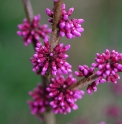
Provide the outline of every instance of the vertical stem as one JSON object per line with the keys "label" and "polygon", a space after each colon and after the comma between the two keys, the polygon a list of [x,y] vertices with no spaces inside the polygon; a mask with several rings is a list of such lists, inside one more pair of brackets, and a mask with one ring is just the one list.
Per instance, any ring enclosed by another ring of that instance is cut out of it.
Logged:
{"label": "vertical stem", "polygon": [[44,115],[44,123],[47,124],[56,124],[55,116],[53,112],[50,110],[45,112],[44,111],[43,117]]}
{"label": "vertical stem", "polygon": [[32,21],[34,16],[32,6],[30,0],[22,0],[24,7],[25,12],[28,20],[30,23]]}
{"label": "vertical stem", "polygon": [[62,11],[62,1],[64,0],[58,0],[58,2],[54,2],[54,14],[53,18],[52,31],[50,43],[51,47],[51,51],[54,49],[52,48],[56,48],[54,47],[59,43],[60,39],[59,30],[59,24],[58,26],[60,19],[61,21]]}
{"label": "vertical stem", "polygon": [[[25,12],[28,20],[31,24],[32,21],[34,16],[32,6],[30,0],[22,0],[24,7]],[[44,119],[44,123],[47,124],[56,124],[55,116],[51,110],[50,107],[48,111],[48,107],[46,113],[45,111],[43,115]],[[46,87],[48,79],[46,77],[42,76],[42,78],[43,86]],[[33,42],[32,42],[35,50],[36,45],[36,44],[37,43]]]}

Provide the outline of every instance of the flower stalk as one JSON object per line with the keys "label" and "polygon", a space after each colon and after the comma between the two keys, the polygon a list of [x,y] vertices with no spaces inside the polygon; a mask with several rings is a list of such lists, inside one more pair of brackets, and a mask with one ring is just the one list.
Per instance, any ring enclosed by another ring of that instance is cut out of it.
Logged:
{"label": "flower stalk", "polygon": [[59,44],[60,38],[59,29],[58,25],[60,20],[61,20],[62,10],[62,1],[64,0],[58,0],[58,2],[54,2],[54,13],[53,18],[52,31],[50,43],[51,47],[50,51],[51,50],[52,51],[55,47],[55,46]]}
{"label": "flower stalk", "polygon": [[[32,6],[30,0],[22,0],[24,8],[27,18],[30,23],[32,22],[34,16]],[[43,115],[44,119],[44,123],[47,124],[56,124],[55,116],[51,110],[50,108],[49,110],[45,111]],[[46,87],[46,86],[48,83],[47,84],[48,79],[46,77],[42,76],[42,78],[43,86]],[[33,41],[32,44],[33,42],[34,50],[36,46],[36,42]],[[55,31],[54,29],[55,33],[54,32],[52,36],[54,37],[54,34],[56,34],[56,29]],[[56,22],[53,24],[56,25],[57,23],[57,19]],[[57,4],[56,5],[57,7]]]}
{"label": "flower stalk", "polygon": [[30,0],[22,0],[24,8],[28,21],[31,22],[34,16],[32,6]]}

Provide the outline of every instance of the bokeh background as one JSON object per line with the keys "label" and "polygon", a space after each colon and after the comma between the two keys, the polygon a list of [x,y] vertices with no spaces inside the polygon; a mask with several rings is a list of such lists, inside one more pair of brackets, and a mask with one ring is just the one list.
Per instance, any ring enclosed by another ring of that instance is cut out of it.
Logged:
{"label": "bokeh background", "polygon": [[[30,113],[28,106],[26,103],[26,101],[31,98],[28,95],[28,91],[32,90],[40,80],[39,76],[32,72],[32,67],[31,63],[29,59],[34,53],[32,45],[27,46],[29,47],[24,47],[23,43],[20,37],[16,35],[17,28],[17,24],[22,23],[23,18],[25,18],[25,14],[23,9],[22,0],[0,0],[0,61],[0,124],[39,124],[43,122],[41,122],[33,116]],[[65,38],[62,38],[61,41],[62,42],[71,44],[71,48],[68,53],[69,55],[68,61],[73,65],[73,71],[77,70],[77,66],[80,64],[85,64],[90,65],[94,60],[96,52],[101,53],[107,49],[105,48],[119,50],[117,51],[122,52],[122,0],[64,0],[68,10],[69,7],[73,7],[76,9],[71,17],[78,18],[83,18],[85,21],[82,26],[85,30],[80,38],[76,38],[69,41]],[[122,106],[122,95],[119,97],[111,92],[111,83],[106,83],[98,86],[98,91],[91,96],[86,93],[82,100],[78,101],[79,109],[70,113],[66,115],[56,115],[57,124],[73,124],[74,122],[73,120],[77,118],[87,118],[91,124],[95,124],[103,120],[107,122],[107,124],[115,124],[115,120],[110,122],[106,115],[103,111],[108,105],[112,104],[116,104]],[[45,13],[45,8],[52,8],[53,4],[52,0],[31,0],[34,12],[34,14],[41,13],[41,24],[47,23],[50,25],[47,21],[48,17]],[[122,118],[122,113],[120,117],[120,121]],[[119,82],[122,83],[122,80]],[[86,90],[86,87],[83,89]]]}

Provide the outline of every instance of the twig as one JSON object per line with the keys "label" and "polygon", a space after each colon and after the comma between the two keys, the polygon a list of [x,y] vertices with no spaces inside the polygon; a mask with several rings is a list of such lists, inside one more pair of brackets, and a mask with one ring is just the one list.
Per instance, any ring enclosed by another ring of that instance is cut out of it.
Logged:
{"label": "twig", "polygon": [[28,21],[31,22],[34,16],[32,6],[30,0],[22,0],[24,7],[24,8]]}
{"label": "twig", "polygon": [[44,112],[43,117],[44,115],[44,121],[45,119],[44,123],[47,124],[56,124],[56,120],[54,119],[55,117],[54,112],[53,114],[51,110]]}
{"label": "twig", "polygon": [[51,51],[54,49],[52,48],[56,48],[55,47],[59,42],[60,40],[59,29],[58,25],[60,20],[61,20],[62,12],[62,1],[64,0],[58,0],[58,2],[54,2],[54,13],[53,18],[52,31],[50,43],[51,47]]}
{"label": "twig", "polygon": [[93,74],[89,76],[90,77],[84,78],[82,79],[70,86],[69,89],[75,90],[80,89],[89,84],[90,84],[95,81],[98,77],[96,74]]}
{"label": "twig", "polygon": [[[30,23],[32,22],[34,16],[32,6],[30,0],[22,0],[24,7],[27,18]],[[49,110],[46,110],[46,113],[45,111],[43,115],[44,119],[44,123],[47,124],[56,124],[55,116],[51,109],[47,109]],[[46,87],[48,80],[46,77],[42,76],[42,78],[43,86]],[[32,44],[33,42],[34,50],[36,46],[36,42],[33,41]]]}

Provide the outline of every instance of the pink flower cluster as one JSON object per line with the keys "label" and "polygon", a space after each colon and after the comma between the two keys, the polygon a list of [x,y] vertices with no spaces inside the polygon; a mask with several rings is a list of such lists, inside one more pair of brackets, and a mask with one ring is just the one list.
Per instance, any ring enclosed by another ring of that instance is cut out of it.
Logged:
{"label": "pink flower cluster", "polygon": [[[69,40],[70,39],[77,37],[80,37],[82,32],[85,30],[81,27],[81,24],[85,21],[82,19],[78,19],[72,18],[74,19],[69,20],[69,16],[71,16],[74,10],[74,8],[70,8],[67,12],[66,9],[66,8],[65,4],[62,4],[62,18],[59,23],[60,35],[62,37],[66,36]],[[52,18],[48,20],[51,24],[53,21],[53,9],[51,10],[47,8],[46,11],[47,15]]]}
{"label": "pink flower cluster", "polygon": [[122,96],[122,82],[117,83],[116,85],[112,84],[111,88],[114,93],[118,96]]}
{"label": "pink flower cluster", "polygon": [[23,20],[23,24],[20,24],[18,25],[19,31],[17,31],[17,33],[18,35],[23,37],[24,43],[25,47],[26,46],[32,42],[32,41],[37,43],[38,42],[40,41],[40,38],[44,39],[44,38],[49,36],[47,35],[51,33],[51,29],[49,29],[47,24],[41,25],[39,23],[40,19],[40,15],[36,15],[36,17],[35,15],[32,21],[32,23],[31,23],[26,19]]}
{"label": "pink flower cluster", "polygon": [[[84,66],[79,65],[78,69],[79,67],[79,71],[75,71],[75,75],[79,77],[83,77],[86,78],[93,74],[94,72],[94,68],[92,67],[90,68],[86,65],[82,65]],[[100,77],[97,79],[97,80],[88,85],[87,90],[88,94],[92,95],[92,91],[96,92],[97,90],[97,86],[99,83],[103,83],[106,81]]]}
{"label": "pink flower cluster", "polygon": [[106,109],[106,111],[105,112],[108,117],[114,118],[118,118],[121,114],[121,110],[122,110],[120,106],[116,105],[109,105]]}
{"label": "pink flower cluster", "polygon": [[36,51],[34,55],[31,59],[33,66],[33,71],[36,72],[37,72],[37,74],[45,75],[48,70],[50,69],[50,70],[52,74],[53,75],[60,74],[64,73],[62,74],[69,74],[67,73],[72,72],[71,68],[72,68],[70,64],[67,61],[66,63],[66,58],[68,58],[68,55],[64,53],[70,48],[70,45],[64,46],[64,44],[63,43],[58,45],[54,48],[52,52],[50,52],[50,46],[48,42],[48,40],[46,37],[44,40],[44,45],[43,47],[41,43],[37,43],[37,45],[35,49]]}
{"label": "pink flower cluster", "polygon": [[122,119],[121,121],[119,121],[115,124],[122,124]]}
{"label": "pink flower cluster", "polygon": [[101,122],[97,123],[99,124],[107,124],[103,121]]}
{"label": "pink flower cluster", "polygon": [[38,84],[37,87],[38,88],[36,88],[32,91],[29,92],[29,95],[34,99],[32,100],[27,101],[28,104],[30,108],[31,112],[31,114],[38,116],[36,117],[41,117],[41,114],[45,111],[47,106],[49,106],[49,103],[48,98],[49,100],[48,94],[46,90],[47,89],[45,89],[40,85],[42,84]]}
{"label": "pink flower cluster", "polygon": [[54,0],[54,2],[58,2],[58,0]]}
{"label": "pink flower cluster", "polygon": [[92,62],[92,67],[97,68],[98,68],[98,71],[95,73],[99,76],[101,76],[101,77],[106,79],[106,81],[110,82],[117,83],[117,79],[120,79],[120,76],[116,73],[121,72],[122,72],[122,64],[118,63],[121,61],[122,61],[122,53],[119,53],[114,50],[110,52],[110,51],[106,49],[105,53],[99,54],[98,52],[96,55],[95,61],[97,62],[93,63]]}
{"label": "pink flower cluster", "polygon": [[52,102],[51,100],[50,104],[52,107],[55,114],[59,113],[63,114],[70,113],[72,108],[74,110],[75,110],[79,107],[74,103],[78,100],[76,99],[81,99],[84,94],[84,91],[76,90],[72,90],[68,89],[69,86],[76,82],[76,79],[71,76],[73,75],[69,75],[66,79],[62,76],[60,75],[61,76],[56,76],[56,78],[52,78],[51,81],[51,83],[47,89],[47,90],[49,93],[50,98],[52,98]]}

